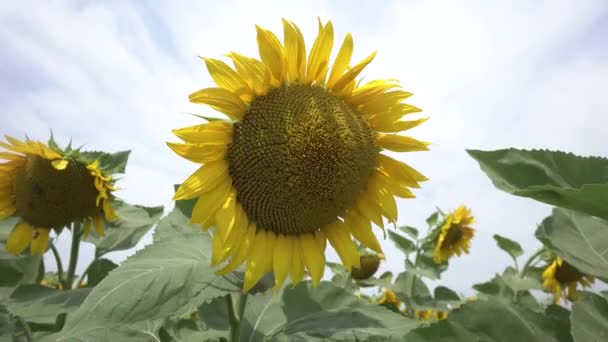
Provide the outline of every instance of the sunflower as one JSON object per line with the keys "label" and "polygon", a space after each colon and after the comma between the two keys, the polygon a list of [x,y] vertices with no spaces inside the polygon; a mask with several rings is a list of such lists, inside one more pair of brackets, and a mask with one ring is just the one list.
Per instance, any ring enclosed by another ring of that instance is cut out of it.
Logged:
{"label": "sunflower", "polygon": [[381,295],[376,301],[377,304],[384,305],[391,305],[398,309],[399,309],[402,303],[397,296],[393,290],[387,288],[383,291]]}
{"label": "sunflower", "polygon": [[14,214],[20,218],[7,239],[6,250],[10,253],[19,254],[29,246],[32,254],[43,254],[47,249],[51,229],[59,230],[74,221],[85,221],[85,235],[93,224],[98,235],[104,235],[103,220],[113,221],[118,218],[112,206],[111,191],[115,190],[112,184],[112,178],[103,174],[98,160],[88,161],[80,156],[79,150],[62,151],[58,148],[54,149],[40,142],[27,139],[22,141],[6,135],[7,143],[0,141],[0,146],[11,152],[0,152],[0,158],[7,161],[0,164],[0,221]]}
{"label": "sunflower", "polygon": [[448,214],[441,227],[435,242],[435,247],[433,255],[433,259],[435,263],[440,264],[445,262],[455,254],[460,256],[463,252],[469,254],[470,241],[474,235],[474,230],[471,226],[474,222],[474,218],[468,208],[464,206],[460,206],[453,212]]}
{"label": "sunflower", "polygon": [[429,320],[441,320],[446,319],[448,315],[448,311],[442,311],[430,309],[426,309],[422,310],[416,310],[414,315],[416,319],[428,321]]}
{"label": "sunflower", "polygon": [[308,55],[300,29],[294,23],[283,20],[284,36],[283,43],[270,31],[256,26],[260,61],[231,51],[227,56],[234,64],[234,69],[219,59],[202,58],[217,87],[201,89],[189,96],[191,102],[208,105],[224,114],[228,118],[172,131],[185,143],[167,143],[175,153],[202,166],[183,182],[174,195],[175,200],[197,199],[190,221],[208,229],[214,225],[212,265],[224,264],[217,274],[229,273],[245,262],[246,268],[243,290],[247,291],[267,272],[274,271],[276,285],[280,287],[289,275],[293,284],[300,282],[307,269],[315,286],[324,274],[326,240],[330,242],[347,269],[360,266],[359,254],[352,237],[379,254],[382,249],[372,230],[371,222],[383,228],[383,217],[392,222],[397,221],[397,208],[394,197],[414,198],[409,188],[416,188],[427,178],[409,166],[381,153],[384,149],[399,152],[428,150],[427,144],[408,136],[395,134],[421,124],[427,119],[401,120],[405,116],[421,110],[401,101],[413,95],[401,89],[397,80],[374,80],[360,86],[355,79],[374,58],[375,52],[351,68],[353,38],[347,33],[332,66],[329,61],[334,39],[333,23],[319,24],[319,33]]}
{"label": "sunflower", "polygon": [[578,297],[577,284],[580,284],[583,288],[590,287],[595,280],[593,276],[587,275],[580,272],[576,268],[564,261],[561,257],[557,256],[548,266],[542,274],[543,280],[543,287],[554,295],[554,300],[555,304],[559,303],[561,297],[565,300],[574,300]]}

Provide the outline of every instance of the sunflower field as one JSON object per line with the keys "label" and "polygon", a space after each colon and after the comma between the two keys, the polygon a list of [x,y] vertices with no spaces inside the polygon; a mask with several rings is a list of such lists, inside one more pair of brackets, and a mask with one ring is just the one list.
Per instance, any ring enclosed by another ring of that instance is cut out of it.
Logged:
{"label": "sunflower field", "polygon": [[[537,251],[524,251],[518,242],[495,233],[496,247],[510,257],[513,263],[483,283],[470,283],[475,295],[465,296],[440,283],[453,258],[466,258],[476,234],[475,209],[463,204],[455,208],[430,208],[425,227],[398,224],[398,201],[413,200],[416,190],[433,181],[405,161],[409,152],[432,151],[432,144],[405,132],[426,122],[411,93],[395,79],[361,79],[365,68],[375,59],[375,52],[360,61],[351,61],[354,43],[351,34],[335,42],[333,22],[318,22],[318,33],[308,50],[299,26],[283,19],[283,37],[256,26],[258,58],[230,52],[221,59],[201,58],[215,84],[190,93],[190,102],[206,106],[216,116],[199,116],[200,124],[172,130],[177,141],[166,142],[170,150],[198,168],[185,179],[175,179],[174,208],[148,207],[121,201],[116,192],[130,185],[119,178],[125,173],[130,151],[86,151],[84,147],[60,146],[51,134],[49,141],[7,136],[0,146],[0,341],[560,341],[608,341],[608,246],[608,158],[584,157],[561,151],[508,149],[467,151],[498,190],[554,206],[552,214],[530,229],[543,247]],[[118,265],[109,259],[112,252],[131,250],[151,230],[154,240]],[[94,245],[94,259],[77,273],[81,245]],[[69,259],[62,258],[55,239],[65,230],[70,231]],[[403,261],[400,272],[377,272],[386,259]],[[400,253],[384,253],[379,240],[390,239]],[[336,262],[329,261],[329,250],[335,251]]]}

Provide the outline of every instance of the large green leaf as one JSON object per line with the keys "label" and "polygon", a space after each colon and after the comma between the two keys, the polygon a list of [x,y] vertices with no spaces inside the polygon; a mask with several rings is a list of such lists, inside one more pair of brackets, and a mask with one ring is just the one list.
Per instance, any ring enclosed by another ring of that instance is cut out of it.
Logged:
{"label": "large green leaf", "polygon": [[572,342],[573,340],[571,333],[570,311],[567,309],[558,305],[553,304],[546,307],[545,312],[545,316],[551,320],[556,329],[557,337],[560,342]]}
{"label": "large green leaf", "polygon": [[91,329],[84,329],[75,335],[65,336],[60,332],[40,339],[41,342],[72,341],[100,342],[115,341],[144,342],[159,342],[158,330],[162,324],[162,320],[156,320],[152,321],[144,321],[132,324],[128,324],[119,326],[109,326],[99,325]]}
{"label": "large green leaf", "polygon": [[105,236],[101,237],[96,234],[90,234],[86,241],[93,242],[96,246],[98,255],[102,255],[109,252],[129,249],[136,245],[143,236],[157,223],[161,216],[163,211],[163,207],[147,207],[135,205],[131,205],[120,201],[115,201],[113,205],[121,219],[114,223],[106,223]]}
{"label": "large green leaf", "polygon": [[604,297],[590,292],[586,292],[582,299],[574,303],[571,315],[571,330],[574,341],[580,342],[595,341],[604,341],[608,340],[608,300]]}
{"label": "large green leaf", "polygon": [[561,331],[559,327],[555,325],[553,319],[542,314],[534,312],[524,307],[491,298],[492,299],[467,303],[452,311],[447,320],[438,322],[427,327],[423,327],[413,330],[404,340],[419,342],[427,341],[456,342],[482,341],[505,342],[534,341],[557,341],[564,342],[568,340],[560,336]]}
{"label": "large green leaf", "polygon": [[87,282],[86,287],[93,287],[100,283],[108,274],[108,273],[119,266],[110,260],[103,258],[99,259],[95,259],[87,269]]}
{"label": "large green leaf", "polygon": [[181,319],[177,320],[168,320],[163,326],[159,333],[161,341],[182,342],[218,341],[226,341],[230,333],[227,331],[220,331],[212,329],[202,329],[196,321],[188,319]]}
{"label": "large green leaf", "polygon": [[25,255],[15,256],[5,253],[4,250],[0,250],[0,276],[0,287],[7,286],[13,286],[19,284],[32,284],[38,282],[41,275],[40,271],[42,260],[41,256],[33,256]]}
{"label": "large green leaf", "polygon": [[520,256],[524,254],[520,244],[515,241],[499,235],[494,233],[493,237],[496,242],[498,247],[507,253],[515,260]]}
{"label": "large green leaf", "polygon": [[399,299],[404,303],[408,297],[414,302],[412,304],[416,306],[416,308],[421,307],[426,307],[433,299],[429,290],[425,283],[412,272],[408,268],[408,270],[399,274],[391,288],[397,295]]}
{"label": "large green leaf", "polygon": [[[191,312],[204,302],[228,293],[240,291],[241,283],[233,274],[222,277],[216,276],[209,265],[212,244],[210,235],[196,230],[196,234],[186,236],[178,234],[151,244],[122,263],[118,268],[114,270],[96,287],[78,310],[68,317],[62,336],[66,338],[75,338],[82,335],[87,335],[90,331],[109,326],[130,324],[145,320],[155,320]],[[167,229],[160,225],[157,229]],[[187,225],[184,219],[183,225]]]}
{"label": "large green leaf", "polygon": [[395,232],[391,231],[389,231],[389,237],[401,251],[405,253],[406,255],[413,252],[416,248],[414,243],[410,240],[403,236]]}
{"label": "large green leaf", "polygon": [[240,326],[241,332],[241,341],[245,342],[262,341],[266,340],[281,330],[282,330],[286,323],[286,318],[282,308],[282,301],[280,296],[270,291],[248,296],[244,316]]}
{"label": "large green leaf", "polygon": [[52,288],[39,285],[21,285],[11,295],[6,304],[8,311],[25,319],[28,321],[40,323],[54,323],[58,314],[71,312],[77,309],[87,296],[91,290],[87,288],[63,291]]}
{"label": "large green leaf", "polygon": [[302,338],[320,338],[329,340],[356,341],[385,338],[391,338],[397,340],[401,339],[412,329],[419,325],[418,322],[408,319],[381,306],[359,298],[329,282],[321,282],[317,288],[313,288],[310,282],[304,282],[293,288],[286,289],[283,296],[284,304],[283,308],[287,322],[283,331],[287,335]]}
{"label": "large green leaf", "polygon": [[546,203],[560,207],[578,210],[601,218],[608,219],[608,159],[596,157],[580,157],[569,153],[540,150],[525,150],[508,149],[493,151],[468,150],[469,154],[479,162],[481,168],[490,178],[496,187],[511,194],[527,197]]}
{"label": "large green leaf", "polygon": [[544,219],[536,232],[536,237],[540,240],[547,246],[556,251],[563,259],[583,273],[606,278],[608,275],[608,221],[600,219],[581,213],[574,211],[556,208],[551,216]]}

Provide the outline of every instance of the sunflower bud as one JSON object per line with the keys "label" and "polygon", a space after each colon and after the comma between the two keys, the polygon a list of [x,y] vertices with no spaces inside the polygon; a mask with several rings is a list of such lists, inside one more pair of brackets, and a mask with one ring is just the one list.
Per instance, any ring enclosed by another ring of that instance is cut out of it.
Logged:
{"label": "sunflower bud", "polygon": [[359,280],[363,280],[368,279],[376,273],[379,268],[380,263],[381,259],[378,255],[361,255],[360,258],[360,268],[353,267],[351,271],[351,275],[353,279]]}

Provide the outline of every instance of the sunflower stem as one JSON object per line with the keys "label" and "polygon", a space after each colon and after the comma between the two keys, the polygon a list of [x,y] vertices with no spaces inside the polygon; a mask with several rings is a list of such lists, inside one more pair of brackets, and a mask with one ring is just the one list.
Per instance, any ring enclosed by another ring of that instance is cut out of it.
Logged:
{"label": "sunflower stem", "polygon": [[50,243],[50,248],[54,257],[56,263],[57,269],[58,278],[60,283],[65,290],[66,287],[63,266],[59,253],[57,249],[53,243]]}
{"label": "sunflower stem", "polygon": [[31,329],[30,328],[27,322],[22,317],[18,316],[17,315],[17,319],[21,325],[24,331],[25,336],[27,341],[29,342],[33,342],[34,340]]}
{"label": "sunflower stem", "polygon": [[80,243],[81,228],[81,224],[77,222],[78,223],[73,223],[72,228],[72,238],[69,263],[66,279],[66,289],[72,289],[76,268],[78,259]]}
{"label": "sunflower stem", "polygon": [[530,257],[526,262],[521,270],[520,277],[521,278],[523,278],[529,270],[529,269],[531,265],[535,260],[538,256],[539,256],[544,252],[544,248],[540,248],[539,250],[532,255]]}

